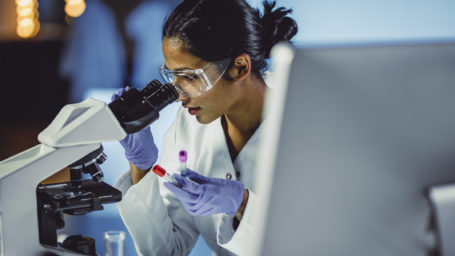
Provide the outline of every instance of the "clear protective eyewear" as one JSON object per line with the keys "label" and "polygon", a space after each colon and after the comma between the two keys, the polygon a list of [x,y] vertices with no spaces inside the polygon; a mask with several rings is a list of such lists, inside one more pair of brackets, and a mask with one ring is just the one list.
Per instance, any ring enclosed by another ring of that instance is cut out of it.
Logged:
{"label": "clear protective eyewear", "polygon": [[168,70],[163,63],[159,69],[160,74],[165,82],[173,84],[179,92],[186,97],[196,97],[209,90],[217,83],[226,71],[229,66],[231,62],[231,59],[225,59],[220,61],[212,62],[208,64],[202,68],[197,69]]}

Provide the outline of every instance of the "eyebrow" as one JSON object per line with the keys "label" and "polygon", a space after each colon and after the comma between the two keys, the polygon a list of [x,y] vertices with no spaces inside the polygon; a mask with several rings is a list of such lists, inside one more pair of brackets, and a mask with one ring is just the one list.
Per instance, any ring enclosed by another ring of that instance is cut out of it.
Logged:
{"label": "eyebrow", "polygon": [[172,70],[167,67],[166,64],[163,64],[165,68],[171,71],[175,71],[190,70],[195,70],[187,67],[184,67],[176,69],[174,69]]}
{"label": "eyebrow", "polygon": [[172,70],[167,67],[165,63],[163,63],[163,65],[167,70],[174,71],[190,70],[205,69],[206,66],[210,64],[211,63],[206,64],[204,67],[198,68],[180,67],[182,68],[174,69]]}

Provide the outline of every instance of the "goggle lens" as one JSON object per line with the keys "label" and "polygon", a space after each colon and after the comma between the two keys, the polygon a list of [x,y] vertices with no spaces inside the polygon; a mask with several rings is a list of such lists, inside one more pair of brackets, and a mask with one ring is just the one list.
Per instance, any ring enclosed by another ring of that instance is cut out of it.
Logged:
{"label": "goggle lens", "polygon": [[163,64],[159,70],[162,77],[165,82],[173,84],[179,92],[183,95],[187,97],[196,97],[204,92],[209,90],[217,83],[224,73],[229,65],[230,61],[229,59],[218,62],[210,63],[201,69],[189,70],[180,70],[176,71],[168,70]]}

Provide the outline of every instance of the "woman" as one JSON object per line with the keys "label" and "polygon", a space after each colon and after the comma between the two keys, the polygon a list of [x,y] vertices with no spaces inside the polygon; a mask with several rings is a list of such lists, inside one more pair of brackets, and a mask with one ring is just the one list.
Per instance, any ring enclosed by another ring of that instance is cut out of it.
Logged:
{"label": "woman", "polygon": [[135,242],[136,250],[142,255],[188,255],[200,233],[216,255],[248,255],[251,238],[251,212],[255,202],[255,159],[261,127],[263,106],[266,88],[263,76],[272,46],[281,41],[288,42],[297,32],[296,21],[286,16],[292,11],[282,8],[274,9],[276,3],[264,2],[264,15],[242,0],[185,0],[173,11],[164,24],[162,46],[165,62],[159,70],[164,80],[174,84],[179,93],[179,100],[182,104],[175,120],[166,134],[160,166],[172,173],[178,170],[178,151],[187,150],[188,158],[186,175],[173,174],[184,188],[160,181],[155,174],[148,172],[157,159],[157,151],[149,128],[129,136],[121,141],[131,166],[130,173],[122,177],[118,183],[125,195],[119,205],[120,214]]}

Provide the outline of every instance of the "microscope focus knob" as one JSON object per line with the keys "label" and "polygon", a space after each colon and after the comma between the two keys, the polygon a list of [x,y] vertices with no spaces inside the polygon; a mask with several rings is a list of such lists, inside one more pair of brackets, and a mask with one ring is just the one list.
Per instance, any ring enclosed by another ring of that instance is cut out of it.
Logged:
{"label": "microscope focus knob", "polygon": [[67,249],[87,255],[96,255],[95,239],[94,241],[94,239],[90,237],[86,237],[79,235],[74,235],[66,238],[63,242],[63,247]]}
{"label": "microscope focus knob", "polygon": [[97,163],[100,164],[104,163],[106,161],[107,157],[104,153],[101,153],[96,160]]}

